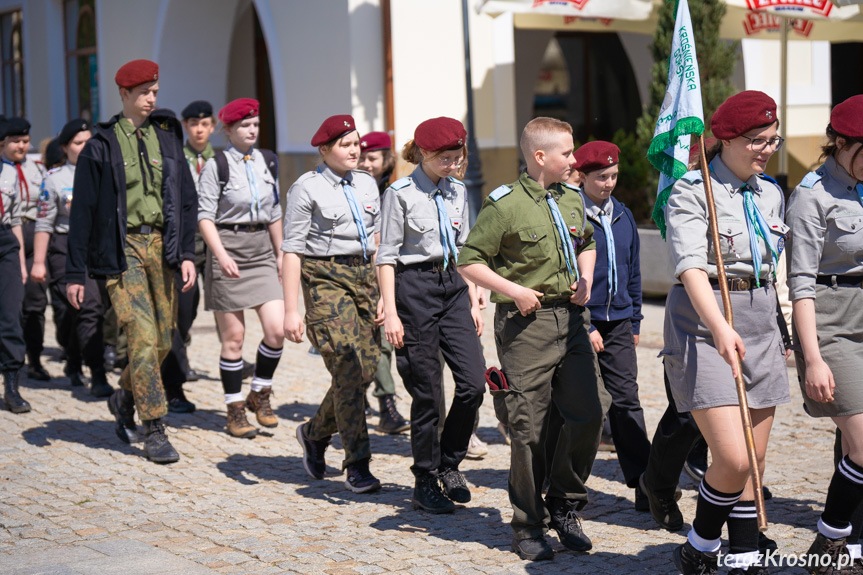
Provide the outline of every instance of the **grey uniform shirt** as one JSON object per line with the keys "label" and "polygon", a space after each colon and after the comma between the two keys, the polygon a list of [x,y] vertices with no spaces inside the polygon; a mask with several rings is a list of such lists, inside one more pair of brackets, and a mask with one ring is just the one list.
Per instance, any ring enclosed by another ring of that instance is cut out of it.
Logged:
{"label": "grey uniform shirt", "polygon": [[[358,229],[342,186],[342,179],[323,162],[316,170],[303,175],[289,188],[284,223],[284,238],[281,251],[316,257],[351,255],[363,255],[363,249]],[[351,186],[368,235],[368,255],[376,252],[374,234],[380,232],[380,198],[377,185],[373,177],[364,171],[352,170],[345,175],[344,180]]]}
{"label": "grey uniform shirt", "polygon": [[425,173],[420,163],[411,175],[394,182],[383,195],[381,243],[376,261],[377,265],[401,263],[406,265],[432,261],[442,261],[444,256],[435,194],[441,193],[454,231],[456,248],[462,248],[469,232],[466,188],[463,183],[453,178],[442,178],[436,186]]}
{"label": "grey uniform shirt", "polygon": [[69,217],[73,195],[73,188],[75,169],[73,164],[67,163],[62,166],[49,171],[43,183],[38,214],[35,227],[35,232],[42,232],[66,234],[69,230]]}
{"label": "grey uniform shirt", "polygon": [[824,164],[804,179],[795,189],[790,199],[786,219],[792,230],[789,246],[790,256],[788,279],[790,299],[815,298],[816,276],[821,275],[863,275],[863,208],[856,190],[857,180],[848,174],[832,157],[828,157]]}
{"label": "grey uniform shirt", "polygon": [[[21,217],[31,220],[37,220],[39,200],[42,184],[45,174],[42,164],[28,158],[24,158],[26,159],[20,164],[26,181],[18,181],[16,185],[18,186],[18,196],[21,203]],[[2,162],[10,167],[17,181],[18,177],[15,165],[4,158]]]}
{"label": "grey uniform shirt", "polygon": [[18,195],[17,174],[15,167],[3,161],[0,165],[0,201],[2,201],[3,213],[1,223],[5,225],[17,226],[21,226],[21,212],[22,206]]}
{"label": "grey uniform shirt", "polygon": [[[784,207],[784,195],[777,185],[764,177],[752,176],[745,182],[736,177],[718,155],[709,164],[720,238],[720,245],[727,278],[749,278],[755,275],[741,187],[746,182],[752,187],[754,200],[771,229],[771,240],[775,248],[782,248],[789,228],[783,223]],[[697,268],[706,271],[711,278],[717,278],[716,257],[710,237],[706,200],[700,171],[693,171],[686,174],[675,183],[666,206],[667,238],[676,279],[687,269]],[[772,278],[772,255],[763,241],[759,238],[762,261],[759,278]]]}
{"label": "grey uniform shirt", "polygon": [[256,149],[252,149],[253,172],[258,189],[259,209],[255,214],[252,210],[253,193],[247,173],[243,154],[230,144],[225,151],[229,172],[228,181],[223,191],[220,188],[217,165],[214,158],[208,160],[201,171],[198,187],[198,220],[210,220],[218,224],[270,224],[278,221],[282,217],[281,208],[278,198],[279,190],[278,183],[267,167],[263,155]]}

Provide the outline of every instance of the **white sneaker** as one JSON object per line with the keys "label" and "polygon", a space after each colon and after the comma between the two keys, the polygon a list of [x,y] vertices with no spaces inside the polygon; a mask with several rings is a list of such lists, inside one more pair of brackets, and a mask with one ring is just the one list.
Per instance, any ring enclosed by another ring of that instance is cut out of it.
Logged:
{"label": "white sneaker", "polygon": [[476,434],[472,434],[470,438],[467,452],[465,457],[469,459],[480,459],[488,453],[488,445],[480,439]]}
{"label": "white sneaker", "polygon": [[507,445],[511,445],[511,441],[510,434],[508,427],[502,423],[499,423],[497,427],[498,431],[502,435],[504,440]]}

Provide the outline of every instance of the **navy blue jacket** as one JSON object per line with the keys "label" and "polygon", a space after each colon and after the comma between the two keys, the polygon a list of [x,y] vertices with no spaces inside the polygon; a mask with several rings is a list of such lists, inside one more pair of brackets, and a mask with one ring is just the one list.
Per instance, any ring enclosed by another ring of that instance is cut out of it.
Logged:
{"label": "navy blue jacket", "polygon": [[[81,152],[77,161],[74,182],[74,200],[71,207],[66,268],[66,282],[72,284],[84,284],[87,273],[96,278],[123,273],[128,268],[124,254],[127,228],[127,210],[125,168],[114,126],[119,119],[118,115],[105,122],[94,125],[94,133]],[[162,194],[164,228],[162,232],[165,261],[174,269],[183,261],[194,261],[194,238],[197,225],[197,196],[195,186],[183,151],[182,130],[178,121],[169,117],[151,117],[151,125],[158,138],[163,165]]]}
{"label": "navy blue jacket", "polygon": [[[615,243],[618,279],[618,289],[616,295],[609,302],[608,281],[608,262],[605,233],[598,218],[594,218],[586,209],[587,218],[593,223],[596,245],[596,263],[590,299],[587,306],[591,314],[591,321],[611,321],[631,319],[634,334],[640,334],[640,321],[644,318],[641,312],[642,298],[640,263],[640,243],[636,225],[631,211],[612,196],[611,200],[613,208],[612,219],[612,229]],[[596,329],[591,325],[591,331]]]}

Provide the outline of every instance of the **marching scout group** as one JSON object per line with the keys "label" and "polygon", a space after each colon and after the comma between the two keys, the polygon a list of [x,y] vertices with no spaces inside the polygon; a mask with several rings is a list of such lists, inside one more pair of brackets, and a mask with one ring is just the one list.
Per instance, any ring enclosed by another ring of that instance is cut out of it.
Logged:
{"label": "marching scout group", "polygon": [[[162,423],[170,404],[180,411],[194,409],[165,365],[181,354],[197,304],[197,275],[203,276],[205,310],[214,312],[221,341],[220,372],[227,409],[227,431],[237,437],[255,437],[247,410],[266,428],[278,425],[269,400],[285,338],[299,344],[306,334],[333,378],[313,418],[296,428],[306,473],[317,480],[326,477],[325,453],[335,433],[342,439],[347,488],[359,494],[381,489],[371,469],[365,393],[378,374],[382,426],[393,433],[410,428],[415,483],[413,508],[447,514],[472,497],[459,467],[470,446],[486,384],[512,447],[509,480],[514,552],[528,561],[554,557],[545,533],[554,528],[563,547],[582,553],[593,548],[577,513],[588,503],[587,484],[607,416],[627,485],[635,490],[635,504],[671,532],[683,528],[677,481],[689,451],[703,436],[713,457],[699,485],[696,513],[686,541],[672,552],[681,573],[717,573],[721,529],[727,524],[730,574],[767,574],[762,559],[777,544],[759,532],[732,367],[737,353],[749,400],[758,463],[763,467],[776,405],[790,401],[785,359],[791,352],[777,316],[776,270],[786,256],[805,409],[812,417],[831,417],[837,426],[836,465],[809,557],[811,574],[863,573],[859,540],[863,516],[863,388],[855,383],[863,364],[863,142],[863,96],[854,96],[833,109],[821,165],[797,186],[786,209],[783,191],[763,171],[781,144],[774,100],[759,91],[733,95],[714,112],[711,127],[717,141],[707,152],[735,328],[724,320],[701,171],[688,172],[673,186],[663,220],[676,282],[666,304],[663,357],[669,405],[650,444],[638,398],[635,350],[642,320],[638,237],[633,215],[611,195],[617,181],[619,149],[601,140],[574,149],[571,125],[543,116],[528,123],[519,142],[527,167],[516,182],[493,190],[470,227],[465,185],[466,131],[459,121],[442,116],[420,123],[401,156],[416,167],[410,175],[389,183],[396,157],[386,133],[359,134],[352,116],[327,117],[310,141],[321,154],[320,165],[291,184],[282,215],[276,155],[258,148],[259,104],[253,99],[235,99],[218,112],[229,145],[218,153],[208,143],[216,123],[208,102],[192,102],[179,122],[171,111],[157,109],[158,64],[138,59],[115,73],[124,111],[94,126],[81,119],[70,121],[46,150],[44,167],[27,159],[29,124],[21,117],[4,120],[0,201],[0,348],[6,408],[17,414],[31,410],[17,387],[26,352],[31,379],[47,376],[39,363],[47,291],[51,293],[68,377],[80,385],[82,363],[90,367],[93,394],[106,396],[121,441],[143,443],[145,456],[160,464],[179,460]],[[102,321],[109,304],[128,342],[128,360],[116,391],[107,383],[102,357]],[[242,394],[244,310],[254,309],[263,328],[249,393]],[[494,333],[501,369],[486,368],[479,339],[486,288],[495,304]],[[396,410],[388,357],[394,348],[398,370],[412,399],[409,423]],[[456,391],[448,412],[443,407],[442,364],[452,370]]]}

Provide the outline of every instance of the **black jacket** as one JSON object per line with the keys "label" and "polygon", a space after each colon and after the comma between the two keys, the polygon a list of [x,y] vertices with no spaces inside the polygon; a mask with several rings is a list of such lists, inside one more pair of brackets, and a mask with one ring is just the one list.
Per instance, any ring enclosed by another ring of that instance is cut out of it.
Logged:
{"label": "black jacket", "polygon": [[[114,126],[119,119],[118,114],[108,121],[94,125],[94,134],[80,154],[77,162],[74,183],[74,198],[71,209],[66,268],[66,283],[84,285],[86,273],[95,278],[123,273],[127,268],[124,252],[127,226],[127,210],[125,168]],[[194,261],[195,232],[197,225],[197,193],[183,152],[182,130],[179,122],[173,117],[151,117],[151,125],[158,138],[163,164],[162,194],[164,227],[163,232],[164,256],[169,266],[176,268],[183,261]]]}

